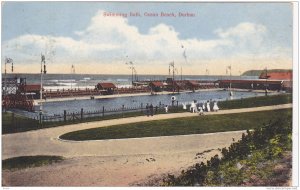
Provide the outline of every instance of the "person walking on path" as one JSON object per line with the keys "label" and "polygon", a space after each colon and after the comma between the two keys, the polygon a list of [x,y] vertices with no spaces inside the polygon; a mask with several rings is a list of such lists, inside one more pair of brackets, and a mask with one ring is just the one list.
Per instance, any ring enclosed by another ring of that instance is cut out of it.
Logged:
{"label": "person walking on path", "polygon": [[150,109],[150,115],[153,116],[154,112],[154,111],[153,107],[152,102],[149,107]]}
{"label": "person walking on path", "polygon": [[149,116],[149,106],[147,102],[146,109],[146,114],[148,118]]}

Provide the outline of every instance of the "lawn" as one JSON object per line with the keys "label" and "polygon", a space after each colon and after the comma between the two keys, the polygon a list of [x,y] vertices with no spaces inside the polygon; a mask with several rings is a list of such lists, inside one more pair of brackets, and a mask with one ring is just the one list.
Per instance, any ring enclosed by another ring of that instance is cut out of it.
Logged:
{"label": "lawn", "polygon": [[219,108],[224,110],[225,109],[231,109],[246,108],[253,107],[266,106],[283,104],[292,103],[292,94],[279,94],[281,95],[263,96],[257,97],[253,97],[242,99],[232,100],[220,102],[218,104]]}
{"label": "lawn", "polygon": [[292,109],[285,109],[281,110],[264,111],[247,113],[242,113],[222,115],[198,116],[192,117],[173,119],[143,122],[119,125],[83,130],[67,133],[59,137],[62,139],[79,141],[86,140],[120,139],[127,138],[153,137],[158,136],[166,136],[181,135],[196,134],[242,130],[251,129],[262,126],[262,125],[270,122],[270,121],[285,115],[292,116]]}
{"label": "lawn", "polygon": [[63,160],[63,157],[59,156],[51,156],[43,155],[40,155],[36,156],[25,156],[10,158],[2,161],[2,168],[5,169],[11,170],[12,169],[21,169],[31,167],[37,167],[54,163],[59,162]]}

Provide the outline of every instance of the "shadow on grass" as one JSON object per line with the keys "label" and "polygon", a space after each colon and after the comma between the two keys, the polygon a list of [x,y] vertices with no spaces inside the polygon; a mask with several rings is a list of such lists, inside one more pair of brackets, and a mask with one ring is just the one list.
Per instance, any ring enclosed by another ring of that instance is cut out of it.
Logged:
{"label": "shadow on grass", "polygon": [[60,156],[54,156],[42,155],[39,155],[35,156],[23,156],[11,158],[3,160],[2,161],[2,169],[6,170],[21,169],[33,167],[37,167],[54,163],[60,162],[65,159],[64,158]]}

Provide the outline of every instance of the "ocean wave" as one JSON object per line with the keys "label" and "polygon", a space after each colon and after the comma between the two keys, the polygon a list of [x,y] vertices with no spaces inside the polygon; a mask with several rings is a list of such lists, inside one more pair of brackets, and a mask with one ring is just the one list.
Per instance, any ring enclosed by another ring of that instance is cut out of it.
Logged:
{"label": "ocean wave", "polygon": [[117,79],[117,82],[128,82],[128,79]]}

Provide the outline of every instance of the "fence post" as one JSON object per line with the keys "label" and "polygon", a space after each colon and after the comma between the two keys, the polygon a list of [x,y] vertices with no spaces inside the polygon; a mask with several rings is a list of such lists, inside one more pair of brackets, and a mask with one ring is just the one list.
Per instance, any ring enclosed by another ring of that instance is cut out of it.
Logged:
{"label": "fence post", "polygon": [[141,113],[143,113],[143,103],[141,103]]}
{"label": "fence post", "polygon": [[75,115],[73,111],[72,116],[72,120],[74,123],[75,117]]}
{"label": "fence post", "polygon": [[104,116],[105,109],[103,105],[102,112],[102,116]]}
{"label": "fence post", "polygon": [[15,126],[15,115],[16,114],[12,113],[12,117],[11,124],[14,129]]}
{"label": "fence post", "polygon": [[83,118],[83,108],[81,108],[81,121]]}
{"label": "fence post", "polygon": [[66,110],[64,110],[64,122],[66,122]]}
{"label": "fence post", "polygon": [[39,123],[41,127],[42,124],[42,112],[39,112]]}
{"label": "fence post", "polygon": [[124,117],[124,105],[122,105],[122,117]]}
{"label": "fence post", "polygon": [[161,107],[161,100],[159,103],[159,107]]}
{"label": "fence post", "polygon": [[155,109],[155,114],[157,114],[158,110],[158,106],[156,106]]}

